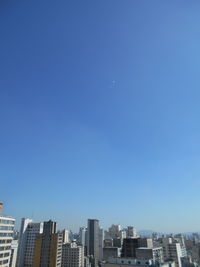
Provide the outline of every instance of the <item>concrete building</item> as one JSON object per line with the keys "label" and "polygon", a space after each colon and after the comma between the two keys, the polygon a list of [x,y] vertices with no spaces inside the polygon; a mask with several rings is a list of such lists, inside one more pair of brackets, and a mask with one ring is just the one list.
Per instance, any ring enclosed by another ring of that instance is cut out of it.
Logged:
{"label": "concrete building", "polygon": [[149,248],[153,248],[153,240],[150,238],[139,238],[139,247]]}
{"label": "concrete building", "polygon": [[106,261],[110,258],[115,258],[120,257],[121,251],[121,249],[117,247],[104,247],[103,250],[103,260]]}
{"label": "concrete building", "polygon": [[[12,244],[14,228],[15,220],[14,218],[10,217],[0,214],[0,266],[3,267],[9,267],[9,263],[11,255],[11,244]],[[3,204],[1,202],[0,205],[0,212],[1,212]]]}
{"label": "concrete building", "polygon": [[125,238],[123,241],[121,257],[126,258],[136,258],[136,248],[140,247],[139,246],[139,239],[137,238]]}
{"label": "concrete building", "polygon": [[99,260],[102,260],[103,258],[103,244],[104,236],[104,232],[102,228],[99,228]]}
{"label": "concrete building", "polygon": [[27,218],[23,218],[21,222],[20,234],[19,241],[19,245],[17,263],[17,267],[32,267],[33,265],[33,260],[35,243],[36,237],[37,235],[42,233],[43,231],[43,223],[33,223],[32,219]]}
{"label": "concrete building", "polygon": [[137,237],[137,233],[136,228],[132,226],[128,226],[126,230],[126,237],[129,238],[136,238]]}
{"label": "concrete building", "polygon": [[180,243],[178,243],[171,238],[163,238],[162,237],[161,242],[163,249],[164,260],[166,261],[170,260],[175,262],[176,266],[177,267],[182,267],[182,262],[181,260],[182,256],[182,252]]}
{"label": "concrete building", "polygon": [[184,238],[182,234],[177,234],[174,238],[175,241],[179,243],[180,243],[181,249],[182,256],[181,254],[182,259],[183,258],[186,258],[187,256],[187,252],[185,244],[185,242]]}
{"label": "concrete building", "polygon": [[113,241],[113,247],[116,247],[121,248],[122,246],[123,240],[120,238],[114,238]]}
{"label": "concrete building", "polygon": [[153,248],[143,247],[139,247],[141,248],[136,248],[136,259],[139,260],[153,260],[154,263],[159,265],[160,264],[164,262],[163,252],[163,248],[161,247]]}
{"label": "concrete building", "polygon": [[120,237],[123,242],[123,239],[127,238],[127,234],[125,229],[124,229],[120,231]]}
{"label": "concrete building", "polygon": [[119,238],[120,236],[121,226],[119,225],[112,225],[108,230],[108,231],[110,238],[113,238],[111,239],[115,238]]}
{"label": "concrete building", "polygon": [[153,247],[153,243],[152,239],[144,238],[126,238],[123,240],[122,251],[121,257],[128,258],[136,258],[136,249],[140,247],[152,248]]}
{"label": "concrete building", "polygon": [[104,239],[104,247],[113,247],[113,239]]}
{"label": "concrete building", "polygon": [[23,267],[24,265],[24,256],[26,248],[27,231],[28,224],[32,222],[32,219],[26,218],[22,218],[21,223],[21,225],[19,235],[18,253],[17,258],[17,267]]}
{"label": "concrete building", "polygon": [[10,258],[9,267],[16,267],[17,262],[17,258],[18,244],[18,240],[13,240],[11,246],[11,254]]}
{"label": "concrete building", "polygon": [[61,233],[57,233],[56,230],[56,223],[51,221],[45,222],[44,221],[43,233],[36,236],[34,252],[33,263],[33,267],[61,267],[62,253],[63,234]]}
{"label": "concrete building", "polygon": [[99,262],[102,258],[103,250],[103,231],[101,228],[100,230],[99,221],[95,219],[88,219],[87,236],[87,253],[91,260],[91,263],[92,267],[96,267],[98,264],[98,260]]}
{"label": "concrete building", "polygon": [[[114,259],[109,259],[107,262],[102,265],[102,267],[124,267],[128,266],[133,267],[157,267],[158,265],[153,262],[155,261],[151,260],[140,260],[128,258],[112,258]],[[175,264],[172,262],[166,262],[159,265],[161,267],[175,267]]]}
{"label": "concrete building", "polygon": [[63,244],[62,249],[62,267],[84,267],[84,247],[82,246],[80,246],[75,243],[69,243],[67,244]]}
{"label": "concrete building", "polygon": [[85,247],[86,245],[86,238],[87,228],[83,227],[82,226],[79,230],[79,244]]}
{"label": "concrete building", "polygon": [[65,243],[69,243],[70,242],[69,235],[69,230],[66,230],[66,229],[62,231],[63,237],[63,241],[64,245]]}

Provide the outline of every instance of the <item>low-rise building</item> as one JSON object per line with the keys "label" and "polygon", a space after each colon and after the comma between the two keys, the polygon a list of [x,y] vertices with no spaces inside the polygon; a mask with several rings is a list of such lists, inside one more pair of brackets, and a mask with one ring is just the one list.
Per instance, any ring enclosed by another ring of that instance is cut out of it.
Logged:
{"label": "low-rise building", "polygon": [[[159,265],[156,263],[152,260],[141,260],[129,258],[110,258],[109,260],[104,263],[103,263],[102,267],[127,267],[125,266],[134,267],[156,267]],[[165,262],[160,264],[159,267],[175,267],[175,263],[173,262]]]}
{"label": "low-rise building", "polygon": [[121,251],[121,249],[117,247],[104,247],[103,250],[103,260],[105,260],[105,261],[109,259],[109,258],[113,258],[120,257]]}

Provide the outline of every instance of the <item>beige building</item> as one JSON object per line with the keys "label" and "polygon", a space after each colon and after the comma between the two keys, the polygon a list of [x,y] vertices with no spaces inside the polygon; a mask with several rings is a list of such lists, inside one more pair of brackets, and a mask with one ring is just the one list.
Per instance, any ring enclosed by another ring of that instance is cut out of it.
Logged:
{"label": "beige building", "polygon": [[63,234],[61,233],[56,233],[56,223],[51,221],[47,221],[49,222],[44,222],[43,234],[38,234],[36,238],[35,243],[33,262],[33,267],[61,267],[62,254],[62,250]]}
{"label": "beige building", "polygon": [[33,265],[33,258],[34,254],[35,240],[37,235],[42,233],[43,231],[43,223],[36,223],[32,222],[32,219],[26,218],[22,218],[21,223],[19,241],[18,255],[17,262],[17,267],[32,267]]}

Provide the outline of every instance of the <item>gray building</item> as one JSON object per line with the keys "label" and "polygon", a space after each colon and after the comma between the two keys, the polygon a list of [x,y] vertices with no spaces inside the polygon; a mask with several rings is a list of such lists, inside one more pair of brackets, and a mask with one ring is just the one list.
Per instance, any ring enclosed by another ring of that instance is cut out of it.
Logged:
{"label": "gray building", "polygon": [[84,248],[83,246],[79,246],[75,243],[70,243],[68,244],[63,244],[62,249],[62,267],[84,267]]}
{"label": "gray building", "polygon": [[153,243],[152,239],[144,238],[125,238],[123,241],[121,257],[128,258],[128,257],[135,258],[136,258],[136,249],[142,247],[148,248],[152,248],[153,247]]}
{"label": "gray building", "polygon": [[120,257],[121,251],[121,249],[117,247],[104,247],[103,250],[103,260],[106,261],[110,258],[115,258]]}
{"label": "gray building", "polygon": [[102,260],[103,248],[103,231],[100,227],[99,225],[99,221],[95,219],[88,219],[87,236],[87,254],[90,258],[91,259],[92,267],[96,267],[98,265],[98,261]]}
{"label": "gray building", "polygon": [[43,223],[33,223],[31,219],[26,218],[28,219],[23,218],[21,222],[20,234],[19,241],[18,255],[17,262],[17,267],[32,267],[33,265],[34,250],[36,237],[39,234],[43,232]]}
{"label": "gray building", "polygon": [[139,247],[141,248],[136,248],[136,258],[139,260],[153,260],[154,263],[159,265],[160,264],[164,262],[163,252],[163,248],[161,247],[152,248],[144,247]]}

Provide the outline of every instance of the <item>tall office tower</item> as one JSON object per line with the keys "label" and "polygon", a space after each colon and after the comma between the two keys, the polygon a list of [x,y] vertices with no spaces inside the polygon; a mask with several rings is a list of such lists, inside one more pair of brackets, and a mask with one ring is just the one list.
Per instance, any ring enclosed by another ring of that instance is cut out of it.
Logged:
{"label": "tall office tower", "polygon": [[84,227],[80,227],[79,232],[79,244],[80,244],[85,247],[86,245],[86,235],[87,229]]}
{"label": "tall office tower", "polygon": [[62,250],[63,234],[61,233],[57,233],[56,230],[56,223],[51,221],[45,222],[44,223],[43,229],[43,233],[36,236],[35,246],[34,248],[33,267],[61,267],[62,254]]}
{"label": "tall office tower", "polygon": [[187,252],[185,244],[184,236],[181,234],[177,234],[174,239],[174,241],[180,243],[182,255],[182,257],[187,257]]}
{"label": "tall office tower", "polygon": [[102,260],[103,258],[103,247],[104,233],[103,228],[99,228],[99,260]]}
{"label": "tall office tower", "polygon": [[162,241],[163,252],[164,256],[164,260],[171,260],[175,262],[176,266],[177,267],[182,267],[182,263],[181,261],[182,255],[181,244],[175,241],[171,238],[162,238],[161,243]]}
{"label": "tall office tower", "polygon": [[11,244],[13,239],[13,235],[14,229],[15,219],[11,217],[5,216],[1,214],[3,203],[0,203],[0,266],[3,267],[9,267],[9,262],[11,254]]}
{"label": "tall office tower", "polygon": [[20,234],[19,241],[19,245],[17,263],[17,267],[32,267],[33,265],[33,261],[35,242],[37,234],[39,234],[43,232],[43,223],[33,223],[31,219],[26,218],[28,219],[23,218],[21,224]]}
{"label": "tall office tower", "polygon": [[137,233],[136,228],[135,228],[132,226],[128,226],[127,229],[127,238],[136,238],[137,237]]}
{"label": "tall office tower", "polygon": [[9,267],[16,267],[17,262],[17,258],[18,244],[18,240],[13,240],[11,246],[11,254],[10,258]]}
{"label": "tall office tower", "polygon": [[95,219],[88,219],[87,236],[87,252],[88,256],[90,256],[92,264],[92,267],[96,267],[98,263],[102,258],[102,254],[103,240],[102,241],[103,235],[103,231],[99,226],[99,221]]}
{"label": "tall office tower", "polygon": [[21,223],[20,231],[19,236],[18,252],[17,259],[17,267],[23,267],[24,265],[24,257],[26,246],[27,232],[27,228],[28,224],[32,222],[32,219],[26,218],[22,218]]}
{"label": "tall office tower", "polygon": [[63,237],[63,243],[69,243],[70,242],[69,239],[69,231],[65,229],[65,230],[62,231]]}
{"label": "tall office tower", "polygon": [[78,246],[76,243],[72,242],[74,243],[63,244],[62,249],[62,267],[84,267],[84,247],[82,246]]}
{"label": "tall office tower", "polygon": [[109,234],[111,238],[119,238],[120,236],[121,226],[119,225],[112,225],[108,230]]}
{"label": "tall office tower", "polygon": [[125,231],[124,229],[120,231],[120,237],[122,240],[127,237],[126,229]]}

